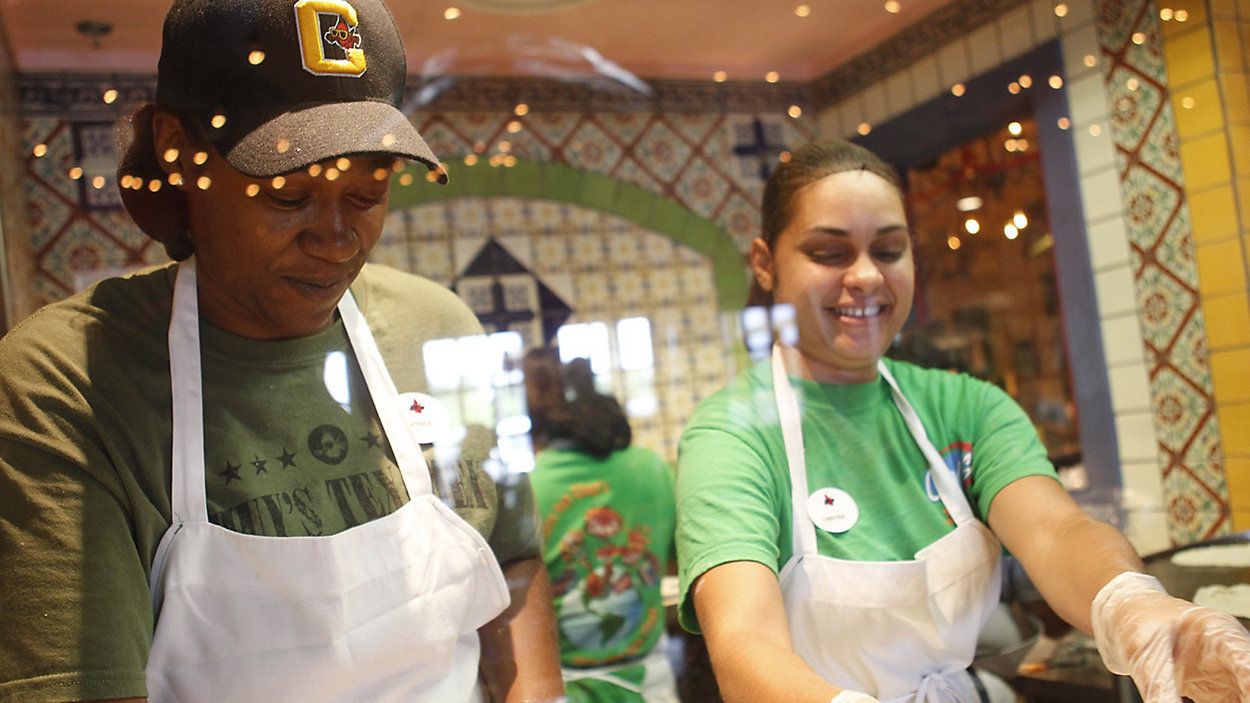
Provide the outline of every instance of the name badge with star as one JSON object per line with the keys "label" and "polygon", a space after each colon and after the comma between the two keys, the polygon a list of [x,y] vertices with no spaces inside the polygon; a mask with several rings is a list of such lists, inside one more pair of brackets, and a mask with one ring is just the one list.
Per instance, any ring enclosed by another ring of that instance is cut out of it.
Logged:
{"label": "name badge with star", "polygon": [[811,493],[807,502],[808,516],[816,526],[828,532],[836,534],[848,531],[857,523],[859,515],[858,505],[847,492],[837,488],[828,487],[819,489]]}
{"label": "name badge with star", "polygon": [[438,438],[446,433],[450,427],[450,414],[442,402],[427,394],[415,392],[399,394],[401,409],[413,439],[419,444],[432,444]]}

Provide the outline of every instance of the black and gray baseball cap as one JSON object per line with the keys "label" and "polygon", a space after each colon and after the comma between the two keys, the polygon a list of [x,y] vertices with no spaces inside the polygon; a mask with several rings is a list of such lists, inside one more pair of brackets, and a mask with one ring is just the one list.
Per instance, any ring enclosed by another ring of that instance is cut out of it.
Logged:
{"label": "black and gray baseball cap", "polygon": [[[400,109],[406,77],[406,58],[398,28],[384,0],[175,0],[165,19],[155,102],[136,113],[118,170],[119,177],[132,176],[136,182],[165,177],[154,152],[151,118],[154,109],[167,109],[197,122],[201,131],[232,167],[249,176],[263,178],[290,173],[327,159],[358,154],[387,154],[422,162],[445,183],[446,175],[430,148]],[[164,245],[174,259],[190,254],[185,238],[185,203],[177,189],[146,190],[121,187],[123,203],[141,229]]]}
{"label": "black and gray baseball cap", "polygon": [[383,0],[176,0],[165,19],[155,103],[196,116],[202,123],[211,142],[233,167],[250,176],[265,177],[288,173],[329,158],[358,153],[387,153],[420,161],[436,169],[438,159],[399,108],[406,80],[406,61],[399,30]]}

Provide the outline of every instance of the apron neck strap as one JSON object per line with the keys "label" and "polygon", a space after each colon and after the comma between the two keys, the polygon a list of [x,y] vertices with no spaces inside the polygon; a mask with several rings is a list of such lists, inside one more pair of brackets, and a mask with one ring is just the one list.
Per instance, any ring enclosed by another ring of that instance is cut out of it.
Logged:
{"label": "apron neck strap", "polygon": [[902,415],[911,435],[923,454],[929,466],[929,471],[942,502],[957,526],[975,520],[970,506],[959,484],[960,480],[956,472],[951,470],[928,438],[927,433],[917,413],[902,392],[897,382],[884,362],[878,361],[878,372],[886,381],[890,387],[895,406]]}
{"label": "apron neck strap", "polygon": [[[172,407],[172,430],[171,504],[174,522],[207,522],[204,452],[202,371],[196,267],[193,257],[179,264],[175,282],[169,340]],[[432,483],[424,458],[409,431],[400,411],[398,394],[369,328],[349,289],[337,305],[376,411],[394,455],[410,498],[432,493]]]}
{"label": "apron neck strap", "polygon": [[338,309],[354,351],[357,357],[374,405],[410,496],[432,493],[431,477],[424,458],[410,431],[401,411],[399,395],[368,325],[349,289],[340,301]]}
{"label": "apron neck strap", "polygon": [[[809,518],[807,510],[809,490],[799,405],[788,376],[781,344],[777,342],[772,349],[772,374],[775,399],[790,473],[792,510],[792,548],[795,555],[814,555],[818,554],[815,526]],[[877,370],[890,387],[895,406],[902,415],[909,431],[925,458],[942,502],[956,524],[961,525],[975,519],[968,502],[959,486],[958,478],[949,470],[930,440],[915,410],[903,394],[896,381],[883,361],[878,361]]]}

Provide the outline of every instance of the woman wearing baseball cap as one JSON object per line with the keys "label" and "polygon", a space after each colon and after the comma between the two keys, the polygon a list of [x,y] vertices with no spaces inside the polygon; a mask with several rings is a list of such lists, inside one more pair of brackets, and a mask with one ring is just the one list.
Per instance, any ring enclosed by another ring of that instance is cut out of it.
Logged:
{"label": "woman wearing baseball cap", "polygon": [[455,459],[429,467],[421,445],[444,444],[452,432],[426,388],[422,343],[482,332],[472,314],[452,293],[426,280],[364,263],[383,230],[392,165],[400,158],[418,160],[442,175],[437,159],[398,108],[406,71],[400,35],[383,0],[176,0],[166,19],[155,103],[138,111],[118,175],[127,211],[178,263],[103,283],[35,314],[0,342],[0,558],[6,573],[0,632],[0,700],[53,701],[127,698],[160,701],[469,701],[487,695],[502,700],[551,700],[562,696],[548,580],[540,562],[531,495],[523,484],[504,497],[482,467],[492,442],[470,427]]}

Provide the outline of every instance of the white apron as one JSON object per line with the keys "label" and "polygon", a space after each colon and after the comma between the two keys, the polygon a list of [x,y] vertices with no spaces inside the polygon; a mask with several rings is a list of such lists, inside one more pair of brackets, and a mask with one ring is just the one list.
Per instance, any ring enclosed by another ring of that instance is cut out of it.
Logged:
{"label": "white apron", "polygon": [[480,649],[476,630],[504,610],[510,600],[500,568],[483,538],[434,495],[425,461],[402,420],[395,389],[368,326],[348,291],[338,308],[411,500],[393,513],[333,535],[321,537],[269,537],[236,533],[210,523],[207,517],[197,287],[193,260],[178,266],[169,341],[173,403],[172,523],[159,545],[151,576],[156,623],[146,674],[150,701],[209,701],[437,701],[441,703],[476,700]]}
{"label": "white apron", "polygon": [[[601,680],[642,696],[647,703],[678,703],[675,677],[666,653],[668,640],[667,635],[663,634],[648,654],[641,658],[622,663],[599,667],[562,667],[562,678],[566,682],[588,679]],[[646,670],[641,686],[619,676],[619,671],[643,664]]]}
{"label": "white apron", "polygon": [[809,492],[798,403],[786,373],[779,345],[773,349],[773,380],[792,486],[794,554],[781,570],[780,583],[795,651],[822,677],[837,686],[871,694],[882,701],[902,703],[971,703],[981,699],[968,667],[973,660],[978,633],[998,601],[1001,583],[999,541],[976,519],[955,477],[928,439],[918,417],[883,362],[877,368],[890,386],[895,404],[927,460],[941,499],[957,528],[918,552],[913,560],[888,562],[850,561],[818,555],[814,523],[807,517]]}

